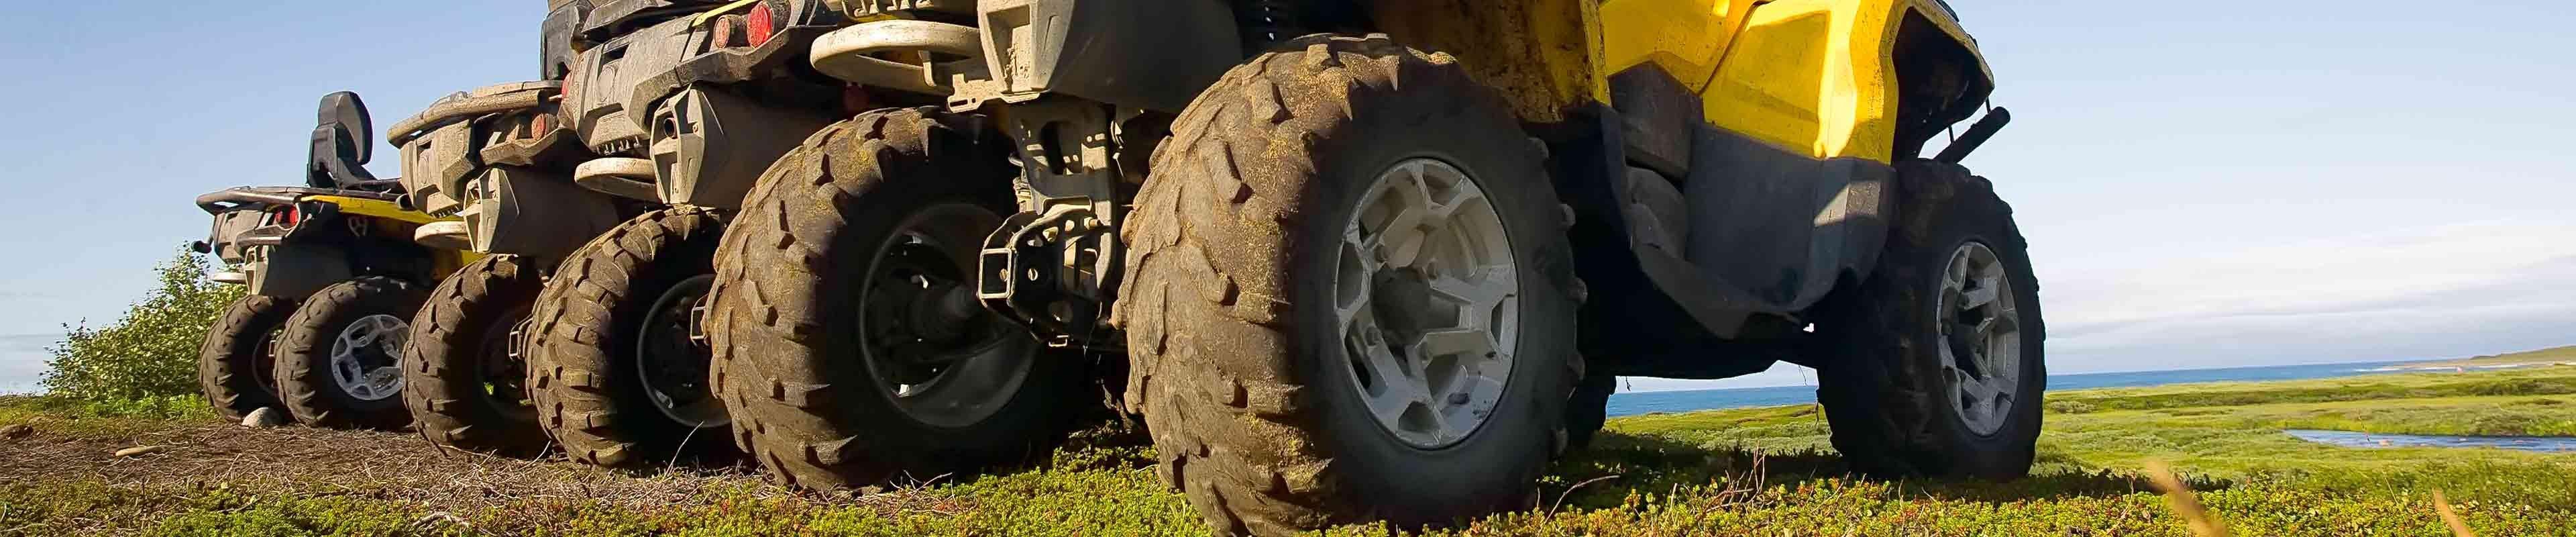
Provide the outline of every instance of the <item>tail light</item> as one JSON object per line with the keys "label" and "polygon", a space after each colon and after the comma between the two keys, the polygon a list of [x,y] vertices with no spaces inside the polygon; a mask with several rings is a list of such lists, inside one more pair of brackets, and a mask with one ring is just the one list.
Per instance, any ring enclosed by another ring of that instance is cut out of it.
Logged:
{"label": "tail light", "polygon": [[764,1],[756,4],[746,16],[745,21],[746,32],[750,46],[757,47],[762,46],[775,37],[777,28],[777,13],[773,10],[771,2]]}
{"label": "tail light", "polygon": [[295,228],[300,219],[300,211],[296,206],[290,205],[285,207],[281,210],[272,212],[272,222],[280,227],[291,228]]}

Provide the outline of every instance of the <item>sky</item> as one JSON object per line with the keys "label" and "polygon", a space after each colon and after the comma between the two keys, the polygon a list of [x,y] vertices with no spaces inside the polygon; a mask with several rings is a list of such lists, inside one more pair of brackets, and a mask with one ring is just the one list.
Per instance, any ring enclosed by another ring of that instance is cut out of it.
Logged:
{"label": "sky", "polygon": [[[2049,326],[2048,367],[2059,373],[2440,358],[2576,344],[2576,160],[2564,156],[2576,133],[2576,33],[2564,32],[2567,10],[2560,2],[2467,0],[2437,5],[2373,0],[2274,0],[2178,10],[2093,2],[1953,0],[1998,77],[1995,103],[2013,109],[2016,121],[1966,163],[1996,183],[2029,240]],[[0,392],[31,390],[65,324],[109,322],[153,285],[151,266],[204,234],[208,218],[188,202],[197,194],[231,186],[297,183],[318,97],[334,90],[360,91],[384,127],[447,93],[535,77],[540,1],[396,2],[91,0],[16,11],[11,32],[0,32],[1,117],[16,128],[0,129],[0,192],[20,200],[0,217],[0,251],[19,252],[0,285]],[[1810,375],[1789,366],[1729,381],[1631,380],[1633,390],[1799,384]],[[400,175],[387,147],[371,169],[384,178]]]}

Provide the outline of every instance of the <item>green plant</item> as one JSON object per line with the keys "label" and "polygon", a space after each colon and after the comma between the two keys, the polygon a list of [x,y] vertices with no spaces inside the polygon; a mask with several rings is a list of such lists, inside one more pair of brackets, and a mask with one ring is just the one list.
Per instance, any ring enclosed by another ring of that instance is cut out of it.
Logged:
{"label": "green plant", "polygon": [[243,295],[242,287],[213,283],[205,277],[210,265],[204,258],[184,250],[156,267],[160,286],[113,322],[93,329],[85,324],[67,327],[67,334],[59,344],[51,348],[42,384],[53,395],[91,401],[130,401],[195,394],[195,361],[207,328],[227,304]]}

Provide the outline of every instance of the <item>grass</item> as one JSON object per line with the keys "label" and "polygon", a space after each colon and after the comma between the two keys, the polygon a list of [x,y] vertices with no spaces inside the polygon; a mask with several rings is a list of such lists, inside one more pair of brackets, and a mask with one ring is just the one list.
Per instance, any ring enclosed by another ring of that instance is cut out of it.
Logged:
{"label": "grass", "polygon": [[[1442,535],[2187,535],[2189,530],[2140,471],[2153,461],[2171,462],[2207,509],[2239,535],[2442,535],[2449,531],[2431,503],[2433,490],[2444,491],[2463,523],[2486,535],[2576,535],[2576,457],[2481,449],[2345,449],[2305,443],[2279,433],[2282,428],[2327,428],[2401,433],[2565,435],[2576,426],[2576,366],[2493,371],[2076,391],[2053,394],[2035,476],[2013,483],[1866,480],[1847,476],[1814,405],[1627,417],[1614,420],[1596,447],[1557,463],[1532,508],[1475,522]],[[236,428],[185,408],[97,408],[38,398],[0,398],[0,424],[31,424],[35,437],[0,441],[0,535],[773,535],[1203,535],[1189,502],[1160,486],[1138,434],[1107,429],[1088,432],[1034,468],[976,476],[940,476],[873,490],[829,494],[792,491],[767,484],[743,467],[686,467],[630,475],[553,460],[531,461],[437,452],[415,437],[394,433]],[[107,453],[140,444],[172,446],[163,454],[120,460]],[[1384,528],[1348,527],[1335,534],[1384,535]]]}
{"label": "grass", "polygon": [[2472,367],[2526,365],[2576,364],[2576,346],[2553,348],[2452,360],[2407,364],[2414,367]]}

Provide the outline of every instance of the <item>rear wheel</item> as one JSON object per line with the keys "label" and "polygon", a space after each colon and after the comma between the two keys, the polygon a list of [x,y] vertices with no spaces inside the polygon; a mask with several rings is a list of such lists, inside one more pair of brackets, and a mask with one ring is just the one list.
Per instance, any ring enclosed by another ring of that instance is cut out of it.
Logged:
{"label": "rear wheel", "polygon": [[544,283],[537,270],[516,256],[490,256],[460,269],[437,288],[430,303],[413,318],[414,333],[404,369],[409,375],[404,392],[422,435],[435,443],[458,448],[521,455],[534,454],[548,444],[546,435],[538,425],[526,388],[527,370],[513,342]]}
{"label": "rear wheel", "polygon": [[1125,235],[1129,270],[1118,306],[1134,362],[1130,398],[1141,402],[1167,481],[1181,489],[1219,533],[1283,535],[1342,522],[1383,519],[1407,525],[1449,523],[1528,505],[1533,482],[1564,438],[1565,407],[1582,367],[1572,347],[1575,301],[1561,213],[1540,159],[1507,107],[1443,54],[1423,54],[1376,37],[1309,39],[1304,50],[1268,54],[1232,71],[1181,114],[1172,139],[1160,149]]}
{"label": "rear wheel", "polygon": [[530,391],[540,425],[575,460],[602,466],[627,467],[663,464],[678,456],[722,452],[731,417],[707,388],[707,348],[692,330],[691,316],[708,289],[712,260],[724,223],[713,210],[679,207],[650,212],[620,225],[569,255],[536,299],[527,347]]}
{"label": "rear wheel", "polygon": [[409,320],[427,297],[417,286],[402,280],[384,277],[364,277],[326,287],[303,302],[286,322],[277,344],[276,374],[285,407],[299,423],[320,427],[396,430],[407,426],[412,419],[400,396],[405,380],[399,361],[410,335]]}
{"label": "rear wheel", "polygon": [[737,418],[738,444],[782,481],[820,489],[880,481],[903,471],[924,478],[1042,455],[1070,429],[1086,377],[1079,357],[1050,351],[1022,327],[981,307],[972,296],[978,249],[1012,209],[1007,145],[965,118],[931,110],[872,111],[826,129],[773,165],[744,207],[743,226],[730,232],[716,266],[720,278],[708,321],[716,341],[714,380]]}
{"label": "rear wheel", "polygon": [[295,302],[265,296],[249,295],[233,302],[209,331],[201,349],[198,373],[201,390],[213,408],[226,419],[236,421],[261,408],[280,406],[275,375],[275,340],[295,306]]}
{"label": "rear wheel", "polygon": [[1606,407],[1609,397],[1617,392],[1616,375],[1591,375],[1583,379],[1576,389],[1568,404],[1566,426],[1569,449],[1581,449],[1589,447],[1606,424]]}
{"label": "rear wheel", "polygon": [[1817,320],[1817,334],[1833,354],[1823,361],[1818,392],[1833,432],[1832,443],[1856,470],[1881,477],[1932,476],[2010,480],[2028,475],[2041,425],[2045,376],[2042,316],[2025,243],[2011,217],[2011,209],[1993,192],[1991,183],[1953,164],[1919,160],[1900,163],[1896,190],[1897,219],[1873,275],[1828,303]]}

